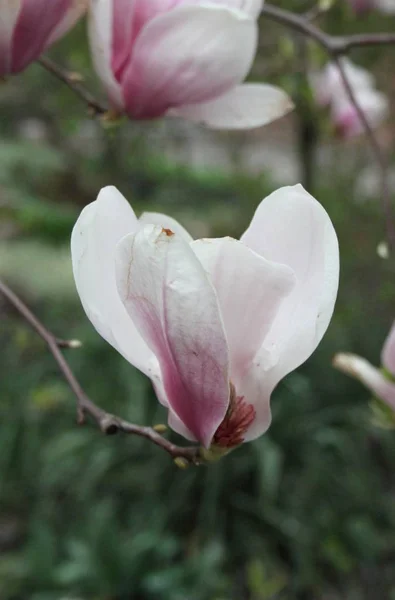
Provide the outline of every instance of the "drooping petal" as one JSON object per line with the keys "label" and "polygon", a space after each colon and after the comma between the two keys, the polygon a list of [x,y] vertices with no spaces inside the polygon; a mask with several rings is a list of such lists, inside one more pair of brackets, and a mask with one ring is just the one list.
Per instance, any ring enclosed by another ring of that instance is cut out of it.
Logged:
{"label": "drooping petal", "polygon": [[333,364],[337,369],[359,380],[376,396],[385,402],[395,410],[395,384],[389,382],[379,370],[373,366],[365,359],[356,355],[348,353],[340,353],[335,356]]}
{"label": "drooping petal", "polygon": [[271,262],[252,251],[240,241],[230,238],[203,239],[193,242],[191,246],[208,274],[216,290],[227,337],[230,355],[231,379],[238,393],[238,384],[249,367],[256,353],[261,346],[284,299],[291,291],[295,284],[295,277],[291,269],[284,265]]}
{"label": "drooping petal", "polygon": [[[337,293],[339,273],[339,255],[337,237],[329,217],[324,208],[300,185],[280,188],[260,203],[249,228],[242,237],[242,241],[256,252],[269,260],[287,265],[295,272],[297,282],[291,293],[282,303],[263,345],[256,358],[251,374],[247,374],[245,385],[249,386],[249,401],[255,405],[258,414],[261,398],[266,398],[267,403],[273,389],[282,378],[303,363],[313,352],[322,338],[329,324],[333,311]],[[261,434],[259,413],[250,433],[250,438]],[[258,384],[254,393],[253,380]],[[267,406],[262,411],[267,415]],[[263,418],[262,422],[265,427],[267,422]]]}
{"label": "drooping petal", "polygon": [[91,0],[88,22],[88,32],[92,58],[95,70],[106,89],[110,101],[113,107],[117,110],[122,111],[124,105],[121,87],[116,79],[112,69],[113,27],[113,3],[108,0]]}
{"label": "drooping petal", "polygon": [[64,34],[68,32],[82,16],[86,12],[88,5],[89,0],[71,0],[70,6],[63,19],[59,22],[57,26],[52,32],[49,38],[46,43],[46,47],[48,47],[57,40],[61,38]]}
{"label": "drooping petal", "polygon": [[15,24],[16,24],[21,7],[22,0],[0,0],[0,76],[3,76],[9,73],[11,69],[12,44],[12,40]]}
{"label": "drooping petal", "polygon": [[178,235],[157,226],[147,225],[136,233],[127,236],[119,243],[117,251],[117,282],[120,295],[128,312],[145,340],[159,361],[164,389],[170,406],[194,436],[207,446],[226,412],[229,400],[229,360],[227,344],[215,290],[206,275],[202,266],[189,246]]}
{"label": "drooping petal", "polygon": [[235,87],[223,95],[211,101],[192,105],[185,105],[169,111],[169,116],[177,116],[200,123],[211,128],[222,129],[245,129],[263,126],[281,117],[293,109],[293,103],[287,94],[282,90],[274,86],[263,84],[244,84]]}
{"label": "drooping petal", "polygon": [[223,94],[242,81],[248,72],[254,58],[257,41],[257,23],[243,13],[208,4],[203,6],[186,5],[180,6],[158,16],[150,21],[142,30],[135,43],[132,60],[124,74],[123,88],[126,110],[131,117],[140,118],[154,118],[162,115],[170,108],[207,101]]}
{"label": "drooping petal", "polygon": [[59,23],[66,15],[71,5],[71,0],[53,0],[49,3],[48,0],[23,0],[22,7],[17,20],[12,41],[13,48],[12,53],[12,72],[19,72],[42,53],[50,36]]}
{"label": "drooping petal", "polygon": [[160,227],[165,229],[169,229],[173,232],[179,234],[183,238],[185,242],[189,243],[193,241],[192,237],[182,225],[175,219],[167,215],[161,213],[151,212],[144,212],[139,219],[140,224],[143,225],[151,224],[160,226]]}
{"label": "drooping petal", "polygon": [[113,187],[107,187],[101,191],[96,201],[84,208],[72,232],[71,247],[74,277],[79,295],[86,314],[100,335],[122,354],[126,359],[143,372],[149,375],[148,368],[152,354],[133,324],[122,303],[117,290],[115,275],[115,253],[116,245],[122,237],[138,228],[138,222],[132,209],[123,196]]}
{"label": "drooping petal", "polygon": [[384,343],[381,355],[381,361],[383,365],[388,372],[395,376],[395,322],[394,322],[386,339]]}

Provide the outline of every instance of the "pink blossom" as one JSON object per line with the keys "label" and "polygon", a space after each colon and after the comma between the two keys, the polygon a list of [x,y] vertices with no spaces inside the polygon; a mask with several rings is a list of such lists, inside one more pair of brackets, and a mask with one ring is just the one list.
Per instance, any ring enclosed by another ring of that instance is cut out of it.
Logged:
{"label": "pink blossom", "polygon": [[391,382],[391,377],[395,379],[395,324],[394,322],[384,343],[381,354],[381,363],[387,372],[387,376],[379,369],[370,364],[366,359],[351,353],[340,353],[335,356],[334,361],[334,366],[345,373],[361,381],[373,394],[386,403],[390,407],[395,410],[395,383]]}
{"label": "pink blossom", "polygon": [[92,54],[95,68],[106,89],[113,109],[134,119],[151,119],[168,115],[192,120],[214,128],[247,128],[260,126],[282,116],[292,108],[292,103],[286,93],[274,86],[263,84],[242,84],[252,65],[257,47],[258,30],[257,19],[264,0],[133,0],[91,0],[89,27]]}
{"label": "pink blossom", "polygon": [[88,0],[0,0],[0,77],[21,71],[34,61],[54,42],[61,37],[74,25],[77,20],[86,10]]}
{"label": "pink blossom", "polygon": [[[317,102],[323,106],[328,106],[332,122],[337,132],[344,137],[350,137],[360,134],[365,130],[355,106],[351,101],[347,93],[339,70],[335,63],[328,63],[322,71],[312,77],[312,86]],[[342,61],[345,73],[359,105],[370,123],[374,127],[378,126],[388,115],[389,104],[386,96],[375,88],[374,77],[366,70],[353,64],[349,59],[343,57]]]}
{"label": "pink blossom", "polygon": [[270,396],[279,381],[306,360],[317,347],[330,322],[338,287],[339,262],[337,237],[326,211],[301,185],[280,188],[260,203],[248,228],[239,240],[228,238],[194,240],[181,225],[169,216],[155,213],[144,213],[139,220],[125,198],[113,187],[103,188],[96,201],[83,209],[73,230],[71,244],[74,278],[85,312],[98,332],[131,363],[151,379],[159,401],[168,409],[169,425],[187,438],[199,440],[206,448],[212,444],[229,448],[262,435],[270,425]]}

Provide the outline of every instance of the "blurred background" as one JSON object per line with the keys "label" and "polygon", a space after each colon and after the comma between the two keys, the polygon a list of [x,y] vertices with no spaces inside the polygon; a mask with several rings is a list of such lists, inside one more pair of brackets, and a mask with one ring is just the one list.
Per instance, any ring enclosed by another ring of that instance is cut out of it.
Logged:
{"label": "blurred background", "polygon": [[[54,333],[63,338],[79,338],[84,347],[65,353],[86,392],[101,406],[139,424],[161,423],[166,418],[147,380],[98,336],[82,311],[72,278],[69,249],[70,231],[82,207],[93,200],[102,186],[114,183],[138,211],[155,210],[174,216],[196,236],[239,236],[247,226],[259,201],[276,187],[303,180],[328,211],[338,231],[341,253],[341,284],[335,316],[320,348],[304,366],[286,378],[272,395],[273,423],[267,435],[207,467],[178,470],[166,453],[142,439],[124,436],[104,437],[91,425],[76,427],[74,398],[41,340],[0,296],[0,596],[1,600],[352,600],[395,599],[395,432],[375,426],[366,390],[330,367],[334,352],[355,351],[378,365],[381,345],[395,315],[395,262],[378,257],[377,246],[384,238],[384,224],[377,173],[364,135],[345,141],[335,136],[325,112],[315,106],[304,72],[305,64],[319,68],[325,57],[320,50],[262,17],[260,50],[251,78],[280,84],[298,103],[295,113],[265,128],[245,133],[215,133],[183,122],[124,123],[119,127],[106,127],[88,117],[86,108],[73,93],[37,64],[0,86],[0,273]],[[390,173],[391,194],[395,195],[394,144],[395,46],[353,52],[351,59],[371,70],[392,104],[391,117],[376,133],[391,160]],[[340,0],[318,24],[328,31],[339,33],[395,30],[395,18],[374,13],[356,19],[345,0]],[[83,23],[51,51],[51,57],[65,67],[84,74],[88,88],[101,95],[90,65]],[[282,6],[299,11],[311,7],[308,2],[283,0]]]}

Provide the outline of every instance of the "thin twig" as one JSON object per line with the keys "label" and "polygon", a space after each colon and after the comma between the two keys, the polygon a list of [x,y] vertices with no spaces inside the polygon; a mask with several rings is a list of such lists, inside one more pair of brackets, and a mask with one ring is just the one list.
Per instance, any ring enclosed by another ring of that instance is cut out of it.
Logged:
{"label": "thin twig", "polygon": [[77,399],[77,408],[78,424],[84,424],[86,414],[92,417],[103,433],[110,435],[120,432],[144,437],[163,449],[175,459],[184,459],[188,463],[198,464],[202,463],[199,446],[183,447],[171,443],[151,427],[139,426],[124,420],[103,410],[92,401],[83,390],[62,353],[59,347],[68,343],[63,340],[58,340],[43,324],[11,289],[0,279],[0,291],[46,343],[57,363],[61,372]]}
{"label": "thin twig", "polygon": [[38,62],[48,71],[63,82],[88,105],[88,107],[94,116],[102,115],[108,112],[108,108],[102,104],[85,88],[74,74],[63,69],[47,57],[41,57]]}
{"label": "thin twig", "polygon": [[358,101],[341,62],[341,57],[354,48],[382,45],[395,44],[395,34],[391,33],[363,34],[344,36],[333,36],[324,32],[308,20],[305,15],[300,15],[266,4],[261,11],[263,15],[312,39],[325,49],[338,68],[347,94],[358,115],[367,137],[376,160],[380,175],[382,203],[385,216],[386,236],[389,247],[395,248],[395,228],[393,219],[390,192],[388,182],[388,172],[387,161],[374,132],[365,114]]}
{"label": "thin twig", "polygon": [[381,193],[381,197],[384,211],[387,239],[388,243],[391,248],[395,248],[395,230],[392,211],[390,190],[388,183],[388,170],[386,157],[377,139],[373,129],[364,111],[360,105],[357,99],[353,89],[348,79],[340,57],[336,56],[333,59],[338,69],[346,92],[350,101],[354,107],[363,126],[370,143],[373,152],[379,169]]}
{"label": "thin twig", "polygon": [[262,15],[298,32],[301,33],[320,44],[325,50],[333,56],[347,53],[351,49],[358,47],[385,45],[395,44],[395,33],[389,33],[360,34],[345,36],[334,36],[326,33],[306,19],[305,15],[299,15],[266,3],[262,9]]}

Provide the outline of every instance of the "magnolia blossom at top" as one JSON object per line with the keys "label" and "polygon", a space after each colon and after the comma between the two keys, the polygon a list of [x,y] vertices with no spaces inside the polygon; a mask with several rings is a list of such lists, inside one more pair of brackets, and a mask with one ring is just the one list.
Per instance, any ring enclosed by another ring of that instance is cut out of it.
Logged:
{"label": "magnolia blossom at top", "polygon": [[257,19],[264,0],[91,0],[89,30],[93,60],[96,70],[106,89],[113,109],[134,119],[151,119],[168,115],[190,119],[214,128],[247,128],[261,126],[283,115],[292,109],[292,103],[287,95],[277,87],[261,84],[241,84],[250,70],[256,53],[258,32]]}
{"label": "magnolia blossom at top", "polygon": [[357,14],[361,14],[367,11],[373,10],[377,10],[386,14],[395,14],[395,0],[348,0],[352,8]]}
{"label": "magnolia blossom at top", "polygon": [[395,323],[394,323],[385,341],[381,354],[381,362],[388,375],[384,374],[381,370],[371,365],[366,359],[350,353],[341,353],[336,355],[333,363],[335,367],[344,372],[359,380],[376,396],[395,410],[395,384],[389,379],[392,375],[395,381]]}
{"label": "magnolia blossom at top", "polygon": [[338,287],[339,261],[337,237],[327,213],[317,201],[299,185],[279,189],[261,202],[248,228],[239,240],[229,238],[193,240],[184,228],[169,216],[146,212],[138,219],[125,198],[113,187],[103,188],[96,201],[83,209],[73,230],[71,244],[74,278],[85,312],[98,332],[132,364],[150,377],[159,400],[168,410],[170,427],[189,439],[195,439],[205,446],[230,448],[263,434],[270,424],[270,396],[279,381],[306,360],[317,347],[331,319]]}
{"label": "magnolia blossom at top", "polygon": [[21,71],[40,56],[50,45],[65,34],[75,23],[82,14],[86,11],[88,0],[0,0],[0,77]]}
{"label": "magnolia blossom at top", "polygon": [[[317,102],[324,106],[329,106],[332,120],[338,132],[345,137],[350,137],[363,133],[363,125],[356,109],[348,96],[339,70],[335,63],[328,63],[323,70],[312,77],[312,86]],[[353,64],[348,58],[342,58],[345,73],[359,105],[364,112],[370,124],[374,127],[378,125],[387,117],[389,105],[387,98],[384,94],[376,90],[374,77],[366,70]]]}

